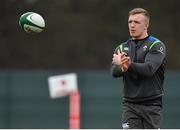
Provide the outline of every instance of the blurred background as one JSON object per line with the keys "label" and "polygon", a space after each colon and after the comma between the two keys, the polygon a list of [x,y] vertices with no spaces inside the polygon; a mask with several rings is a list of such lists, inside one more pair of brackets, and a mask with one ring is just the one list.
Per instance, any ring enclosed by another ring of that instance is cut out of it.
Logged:
{"label": "blurred background", "polygon": [[[180,46],[179,42],[180,28],[180,0],[165,1],[161,0],[82,0],[1,0],[0,9],[0,94],[0,128],[69,128],[69,97],[50,100],[47,79],[50,76],[73,72],[78,73],[78,85],[81,95],[81,128],[102,128],[121,128],[121,93],[123,85],[121,79],[113,79],[109,73],[113,52],[117,45],[129,38],[127,25],[128,11],[136,7],[141,7],[146,9],[150,12],[151,18],[151,22],[149,34],[159,38],[166,45],[167,51],[167,68],[164,86],[165,90],[162,128],[180,128],[179,120],[180,114],[180,98],[179,94],[180,90]],[[39,13],[44,17],[46,24],[46,28],[42,33],[36,34],[27,34],[19,27],[19,17],[24,13],[29,11]]]}

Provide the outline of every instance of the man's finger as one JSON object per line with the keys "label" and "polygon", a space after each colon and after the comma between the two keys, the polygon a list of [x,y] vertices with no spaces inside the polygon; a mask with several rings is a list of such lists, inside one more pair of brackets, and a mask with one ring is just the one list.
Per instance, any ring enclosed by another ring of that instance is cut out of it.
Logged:
{"label": "man's finger", "polygon": [[113,54],[113,58],[114,57],[118,54]]}
{"label": "man's finger", "polygon": [[123,64],[129,61],[130,58],[128,57],[123,57],[120,62],[120,64]]}
{"label": "man's finger", "polygon": [[123,56],[121,59],[121,61],[127,59],[129,60],[130,58],[131,57]]}
{"label": "man's finger", "polygon": [[122,66],[123,64],[128,62],[130,60],[126,59],[122,61],[120,63]]}

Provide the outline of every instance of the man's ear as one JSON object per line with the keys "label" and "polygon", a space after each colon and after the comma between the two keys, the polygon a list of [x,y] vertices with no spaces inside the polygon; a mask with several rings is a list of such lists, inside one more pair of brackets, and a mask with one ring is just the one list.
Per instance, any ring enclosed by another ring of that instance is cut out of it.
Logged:
{"label": "man's ear", "polygon": [[145,29],[147,30],[149,26],[149,20],[146,20],[146,25]]}

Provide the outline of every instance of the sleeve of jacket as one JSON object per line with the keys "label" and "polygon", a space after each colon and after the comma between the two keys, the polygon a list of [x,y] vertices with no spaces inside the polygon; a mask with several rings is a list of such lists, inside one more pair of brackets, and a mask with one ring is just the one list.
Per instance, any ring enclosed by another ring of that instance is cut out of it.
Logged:
{"label": "sleeve of jacket", "polygon": [[144,63],[138,63],[132,62],[129,68],[129,72],[130,71],[134,72],[140,75],[148,76],[152,76],[157,70],[161,65],[163,63],[164,59],[166,56],[166,50],[165,45],[161,42],[159,42],[153,46],[150,47],[149,51],[146,55]]}
{"label": "sleeve of jacket", "polygon": [[116,77],[120,77],[124,75],[122,74],[125,72],[122,72],[121,67],[117,65],[112,65],[111,68],[111,72],[112,76],[116,78]]}

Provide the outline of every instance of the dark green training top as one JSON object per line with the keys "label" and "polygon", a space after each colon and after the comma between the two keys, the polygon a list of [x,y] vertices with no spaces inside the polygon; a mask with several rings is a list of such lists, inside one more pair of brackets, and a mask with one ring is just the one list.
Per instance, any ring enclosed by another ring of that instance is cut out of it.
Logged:
{"label": "dark green training top", "polygon": [[120,66],[112,64],[111,71],[113,77],[123,77],[124,87],[123,92],[123,98],[125,102],[132,102],[136,103],[147,104],[162,105],[163,85],[166,60],[166,50],[165,46],[161,41],[156,38],[152,36],[149,36],[144,39],[136,40],[130,39],[125,42],[121,44],[116,48],[114,53],[117,53],[118,48],[121,52],[126,52],[128,56],[130,56],[132,62],[127,71],[125,72],[122,71]]}

